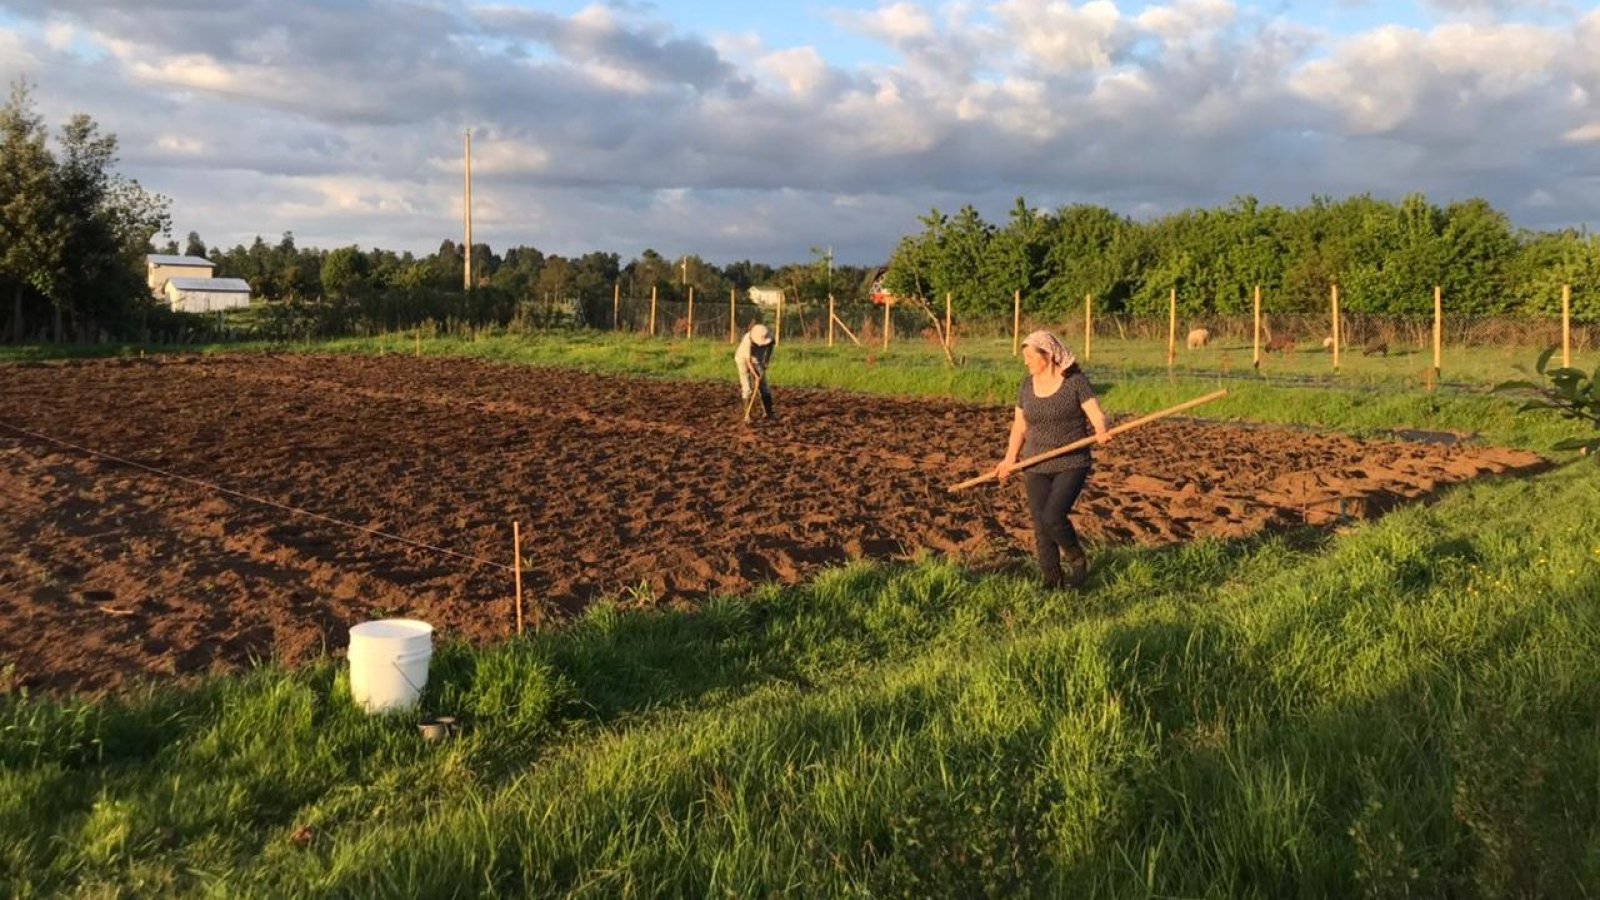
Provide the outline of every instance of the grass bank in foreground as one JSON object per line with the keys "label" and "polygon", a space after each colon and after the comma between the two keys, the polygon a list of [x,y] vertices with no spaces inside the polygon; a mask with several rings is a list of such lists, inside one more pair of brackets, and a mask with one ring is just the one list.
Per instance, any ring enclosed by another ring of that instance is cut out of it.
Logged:
{"label": "grass bank in foreground", "polygon": [[938,560],[907,566],[850,565],[802,586],[713,601],[700,613],[631,612],[602,604],[568,629],[476,653],[450,646],[436,660],[424,708],[467,720],[460,740],[425,746],[407,720],[369,719],[352,709],[338,666],[275,670],[104,700],[0,699],[0,890],[9,895],[88,894],[737,896],[1322,896],[1589,897],[1600,885],[1600,472],[1585,461],[1533,479],[1475,483],[1339,536],[1313,533],[1102,554],[1087,594],[1046,593],[1008,574],[982,577]]}

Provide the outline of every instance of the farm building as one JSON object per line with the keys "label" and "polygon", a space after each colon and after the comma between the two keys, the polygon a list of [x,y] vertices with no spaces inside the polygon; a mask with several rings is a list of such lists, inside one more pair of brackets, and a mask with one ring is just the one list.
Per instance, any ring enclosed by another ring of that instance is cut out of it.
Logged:
{"label": "farm building", "polygon": [[250,301],[250,287],[244,279],[232,278],[201,278],[171,277],[165,281],[165,296],[173,310],[203,313],[248,306]]}
{"label": "farm building", "polygon": [[153,295],[160,298],[166,295],[166,282],[172,278],[207,279],[212,277],[215,264],[201,257],[163,254],[148,254],[146,258],[147,264],[147,284]]}
{"label": "farm building", "polygon": [[757,306],[774,307],[778,305],[783,295],[783,289],[779,287],[753,285],[748,290],[748,295],[751,302]]}

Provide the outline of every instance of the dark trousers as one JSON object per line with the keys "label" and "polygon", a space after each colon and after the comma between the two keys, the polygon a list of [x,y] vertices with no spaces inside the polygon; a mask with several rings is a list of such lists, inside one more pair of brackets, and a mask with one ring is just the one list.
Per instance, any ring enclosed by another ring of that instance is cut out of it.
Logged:
{"label": "dark trousers", "polygon": [[[1087,560],[1069,516],[1089,474],[1089,466],[1082,466],[1055,473],[1025,473],[1025,488],[1034,525],[1037,558],[1044,580],[1050,586],[1075,586],[1083,581],[1087,574]],[[1070,571],[1064,574],[1061,567],[1064,554]]]}

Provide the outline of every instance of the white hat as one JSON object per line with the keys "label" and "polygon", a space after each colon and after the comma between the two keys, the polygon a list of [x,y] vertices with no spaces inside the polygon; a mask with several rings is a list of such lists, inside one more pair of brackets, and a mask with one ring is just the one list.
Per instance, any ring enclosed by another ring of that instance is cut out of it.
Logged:
{"label": "white hat", "polygon": [[751,326],[749,333],[753,345],[766,346],[772,342],[772,337],[770,332],[765,324],[757,323]]}

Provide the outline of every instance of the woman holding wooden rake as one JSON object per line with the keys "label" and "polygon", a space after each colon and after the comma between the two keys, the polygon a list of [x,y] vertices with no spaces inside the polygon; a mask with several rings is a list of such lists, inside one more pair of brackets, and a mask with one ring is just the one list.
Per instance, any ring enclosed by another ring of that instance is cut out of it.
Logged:
{"label": "woman holding wooden rake", "polygon": [[[1073,355],[1052,333],[1037,330],[1026,337],[1022,344],[1023,361],[1029,373],[1020,386],[1005,456],[995,469],[995,476],[1003,482],[1017,470],[1017,461],[1089,437],[1091,427],[1102,444],[1109,439],[1107,420],[1087,379]],[[1091,452],[1088,447],[1037,463],[1022,472],[1033,523],[1038,561],[1046,586],[1054,588],[1078,588],[1087,578],[1087,559],[1069,516],[1091,470]]]}

